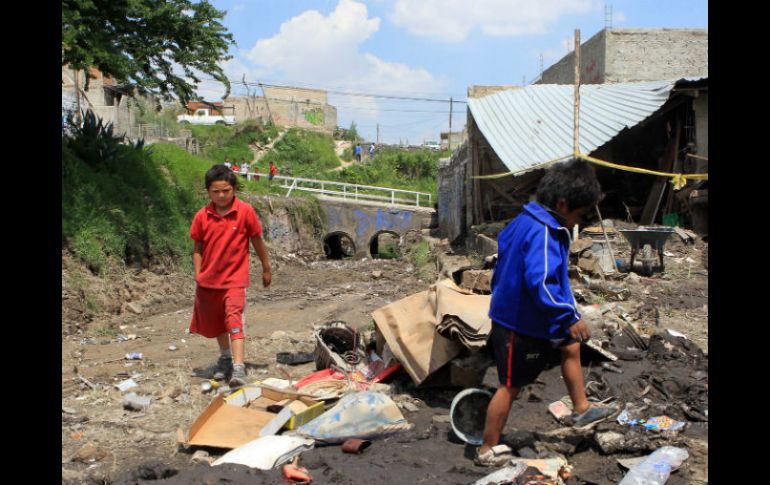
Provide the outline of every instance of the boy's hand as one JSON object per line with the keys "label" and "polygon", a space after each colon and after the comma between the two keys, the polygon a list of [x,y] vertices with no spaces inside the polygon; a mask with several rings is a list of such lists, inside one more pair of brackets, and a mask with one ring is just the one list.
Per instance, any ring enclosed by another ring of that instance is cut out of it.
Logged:
{"label": "boy's hand", "polygon": [[270,286],[272,278],[272,275],[270,270],[263,270],[262,276],[263,286],[264,287],[266,288]]}
{"label": "boy's hand", "polygon": [[590,336],[590,333],[588,328],[584,321],[581,319],[574,324],[569,328],[570,335],[578,342],[583,342],[588,340]]}

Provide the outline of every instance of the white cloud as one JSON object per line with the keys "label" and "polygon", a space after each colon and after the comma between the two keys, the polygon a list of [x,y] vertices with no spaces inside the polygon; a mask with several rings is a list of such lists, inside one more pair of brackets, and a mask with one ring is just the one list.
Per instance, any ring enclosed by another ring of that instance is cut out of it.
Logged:
{"label": "white cloud", "polygon": [[[379,31],[381,20],[376,17],[370,17],[365,4],[351,0],[340,0],[334,11],[326,15],[314,10],[308,10],[284,22],[275,36],[258,40],[252,48],[243,51],[233,59],[223,64],[223,68],[230,79],[240,81],[245,72],[248,82],[262,81],[294,84],[298,86],[326,88],[330,90],[375,93],[397,93],[406,94],[439,92],[446,88],[447,82],[438,79],[424,69],[386,60],[364,50],[361,45]],[[381,102],[375,99],[357,96],[330,95],[332,105],[338,103],[338,121],[342,124],[353,118],[357,121],[372,120],[376,122]],[[346,112],[346,108],[356,108],[351,114]]]}
{"label": "white cloud", "polygon": [[413,35],[427,37],[446,42],[459,42],[464,40],[472,29],[479,28],[488,36],[514,36],[545,33],[548,25],[556,22],[561,16],[584,13],[601,8],[597,0],[474,0],[396,0],[393,12],[389,17],[394,24],[405,28]]}

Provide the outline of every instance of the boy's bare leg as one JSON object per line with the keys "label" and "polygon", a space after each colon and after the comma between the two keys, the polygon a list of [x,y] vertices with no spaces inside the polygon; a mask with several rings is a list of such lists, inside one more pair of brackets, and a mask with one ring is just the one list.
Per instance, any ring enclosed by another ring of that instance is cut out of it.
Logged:
{"label": "boy's bare leg", "polygon": [[520,388],[499,386],[488,406],[482,445],[479,449],[477,453],[482,454],[499,443],[502,431],[506,423],[512,402],[519,393]]}
{"label": "boy's bare leg", "polygon": [[238,339],[235,339],[231,341],[233,361],[234,364],[244,364],[244,341],[243,337]]}
{"label": "boy's bare leg", "polygon": [[216,337],[219,346],[220,352],[223,351],[230,349],[230,342],[229,335],[226,331]]}
{"label": "boy's bare leg", "polygon": [[580,356],[580,343],[575,342],[561,348],[561,364],[563,377],[573,404],[573,410],[577,413],[582,413],[588,409],[589,405],[585,391]]}

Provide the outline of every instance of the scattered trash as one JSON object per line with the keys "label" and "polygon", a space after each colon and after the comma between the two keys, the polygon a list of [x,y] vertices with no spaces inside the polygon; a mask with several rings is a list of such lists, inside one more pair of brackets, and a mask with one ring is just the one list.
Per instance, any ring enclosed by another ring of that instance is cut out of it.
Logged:
{"label": "scattered trash", "polygon": [[[539,459],[513,458],[510,463],[514,466],[523,465],[526,467],[533,467],[539,470],[542,474],[554,479],[560,479],[560,473],[565,467],[569,467],[567,460],[560,456],[558,457]],[[566,469],[571,471],[571,467]]]}
{"label": "scattered trash", "polygon": [[124,396],[123,401],[123,407],[126,409],[136,411],[146,411],[149,407],[151,402],[152,396],[140,396],[133,392],[132,392]]}
{"label": "scattered trash", "polygon": [[342,446],[342,451],[346,453],[356,454],[360,454],[367,448],[371,445],[371,441],[362,439],[352,438],[345,441]]}
{"label": "scattered trash", "polygon": [[314,357],[313,353],[303,352],[280,352],[276,354],[276,361],[279,363],[289,365],[296,365],[314,361]]}
{"label": "scattered trash", "polygon": [[115,385],[122,392],[124,392],[134,387],[137,387],[138,384],[131,378],[129,378]]}
{"label": "scattered trash", "polygon": [[561,399],[550,404],[548,407],[549,412],[555,417],[557,421],[561,422],[566,419],[570,417],[573,411],[573,406],[571,400],[569,396],[565,396],[561,398]]}
{"label": "scattered trash", "polygon": [[323,369],[335,366],[348,371],[354,371],[366,365],[366,354],[358,332],[343,321],[330,321],[314,327],[314,337],[316,344],[314,352],[317,370]]}
{"label": "scattered trash", "polygon": [[407,401],[406,401],[399,403],[399,407],[409,412],[415,412],[419,411],[419,407],[418,407],[412,403]]}
{"label": "scattered trash", "polygon": [[227,463],[238,464],[263,470],[269,470],[290,461],[302,452],[313,448],[314,440],[295,436],[273,435],[257,438],[226,453],[221,457],[213,462],[212,467]]}
{"label": "scattered trash", "polygon": [[618,357],[612,353],[602,347],[602,343],[598,339],[590,338],[590,339],[581,343],[587,347],[595,351],[604,357],[612,361],[617,361]]}
{"label": "scattered trash", "polygon": [[451,418],[448,414],[446,415],[436,415],[432,416],[432,420],[431,418],[433,424],[440,424],[451,423]]}
{"label": "scattered trash", "polygon": [[125,359],[128,360],[142,360],[144,355],[140,352],[131,352],[126,354],[125,355]]}
{"label": "scattered trash", "polygon": [[617,366],[607,362],[603,362],[600,364],[602,368],[608,371],[620,374],[622,374],[624,370]]}
{"label": "scattered trash", "polygon": [[336,405],[317,418],[302,426],[295,431],[299,435],[311,437],[317,440],[332,443],[338,443],[354,437],[364,439],[370,439],[386,436],[403,431],[407,431],[413,428],[402,415],[397,405],[387,396],[378,392],[362,391],[343,396]]}
{"label": "scattered trash", "polygon": [[283,475],[287,482],[301,484],[309,484],[313,480],[307,469],[296,464],[297,459],[296,457],[294,463],[284,465],[282,471]]}
{"label": "scattered trash", "polygon": [[81,432],[75,431],[70,434],[71,439],[75,440],[76,441],[80,441],[83,437],[83,433]]}
{"label": "scattered trash", "polygon": [[630,469],[623,479],[619,483],[619,485],[663,485],[668,479],[671,473],[679,468],[689,455],[686,449],[670,446],[665,446],[655,451],[640,463]]}
{"label": "scattered trash", "polygon": [[213,379],[210,380],[202,383],[201,384],[201,390],[203,394],[208,393],[215,389],[219,388],[219,382]]}
{"label": "scattered trash", "polygon": [[503,468],[492,473],[476,481],[473,485],[495,485],[503,483],[510,483],[523,474],[528,467],[523,463],[517,463],[516,465]]}
{"label": "scattered trash", "polygon": [[267,386],[278,389],[288,389],[291,387],[291,383],[289,380],[271,377],[263,380],[261,382],[262,385]]}
{"label": "scattered trash", "polygon": [[462,391],[455,396],[450,407],[450,421],[453,431],[461,440],[472,445],[478,446],[482,444],[487,408],[493,395],[488,391],[483,389],[470,388]]}
{"label": "scattered trash", "polygon": [[79,374],[78,375],[79,380],[83,382],[85,384],[90,388],[94,390],[98,389],[101,387],[99,385],[92,382],[90,380]]}
{"label": "scattered trash", "polygon": [[617,417],[617,421],[619,424],[631,426],[640,426],[652,431],[660,432],[665,431],[677,431],[685,427],[686,423],[685,422],[677,421],[667,416],[657,416],[646,419],[636,419],[628,409],[624,409]]}
{"label": "scattered trash", "polygon": [[668,334],[674,337],[680,337],[686,339],[688,339],[688,337],[684,334],[675,330],[671,329],[667,329]]}
{"label": "scattered trash", "polygon": [[168,347],[169,352],[170,351],[175,351],[179,349],[174,345],[172,345]]}

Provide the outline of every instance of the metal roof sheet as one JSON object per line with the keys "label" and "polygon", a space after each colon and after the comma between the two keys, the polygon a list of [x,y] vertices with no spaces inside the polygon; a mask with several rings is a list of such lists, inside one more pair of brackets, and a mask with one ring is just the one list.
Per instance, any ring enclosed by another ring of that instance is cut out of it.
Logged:
{"label": "metal roof sheet", "polygon": [[[503,91],[480,98],[468,99],[468,106],[478,127],[498,156],[510,171],[516,173],[533,169],[550,161],[570,155],[573,151],[574,85],[545,85],[541,84]],[[582,85],[580,89],[579,140],[581,153],[589,154],[616,136],[621,130],[635,126],[658,110],[668,99],[671,90],[679,80],[627,83]],[[702,79],[695,77],[686,80]]]}

